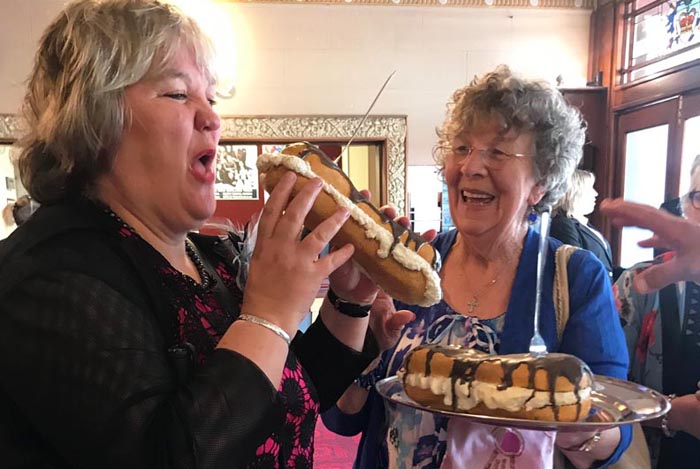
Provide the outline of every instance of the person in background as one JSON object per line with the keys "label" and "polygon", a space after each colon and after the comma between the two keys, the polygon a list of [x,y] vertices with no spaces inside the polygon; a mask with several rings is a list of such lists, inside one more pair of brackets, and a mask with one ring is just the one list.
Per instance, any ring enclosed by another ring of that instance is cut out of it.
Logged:
{"label": "person in background", "polygon": [[[584,134],[580,113],[566,103],[559,92],[544,82],[521,79],[503,65],[453,93],[445,125],[440,129],[436,157],[447,185],[450,213],[457,228],[441,234],[433,241],[443,260],[441,277],[444,299],[432,307],[416,307],[399,303],[381,294],[372,306],[372,319],[406,317],[407,326],[387,328],[388,321],[372,325],[384,353],[322,418],[328,428],[342,435],[362,434],[354,468],[439,468],[443,463],[458,467],[469,467],[552,468],[555,446],[577,467],[601,466],[618,459],[631,440],[631,429],[622,427],[599,432],[567,433],[542,432],[487,426],[415,410],[405,406],[388,407],[372,385],[379,379],[395,375],[409,350],[425,343],[460,345],[493,354],[527,353],[533,331],[538,235],[528,224],[530,216],[548,209],[566,190],[569,178],[581,158]],[[607,272],[590,251],[578,250],[570,257],[568,268],[570,316],[562,336],[558,338],[552,288],[554,281],[554,254],[561,243],[550,237],[543,292],[540,330],[549,350],[572,354],[584,360],[595,373],[625,378],[627,374],[627,352]]]}
{"label": "person in background", "polygon": [[598,194],[594,187],[595,177],[593,173],[577,168],[572,175],[569,187],[567,191],[554,207],[550,230],[550,235],[563,243],[589,250],[603,263],[610,276],[612,276],[613,269],[610,245],[603,235],[589,224],[587,216],[595,210],[596,199]]}
{"label": "person in background", "polygon": [[23,195],[13,204],[12,213],[15,223],[18,227],[24,224],[39,207],[39,204],[34,201],[31,197],[27,195]]}
{"label": "person in background", "polygon": [[[700,402],[696,396],[700,383],[700,288],[697,277],[689,275],[654,292],[643,293],[635,288],[637,277],[643,275],[647,269],[662,269],[665,263],[673,263],[674,252],[668,251],[653,261],[638,264],[626,270],[616,282],[614,288],[630,354],[630,380],[672,396],[672,410],[659,421],[644,428],[654,468],[695,468],[700,460]],[[691,186],[688,193],[681,197],[683,216],[692,223],[700,227],[700,154],[694,160],[691,171]],[[697,244],[699,237],[690,237],[685,242]],[[612,207],[608,205],[607,214],[614,215]],[[677,232],[676,237],[685,235]]]}
{"label": "person in background", "polygon": [[318,413],[334,404],[355,377],[378,355],[377,342],[367,331],[368,318],[350,317],[325,300],[318,320],[303,334],[296,331],[326,276],[336,294],[348,304],[370,305],[378,289],[349,261],[354,248],[349,244],[319,259],[319,253],[347,219],[348,211],[342,207],[301,240],[302,222],[321,188],[321,180],[312,180],[296,197],[290,196],[296,176],[288,172],[269,197],[254,234],[212,237],[190,234],[213,215],[216,150],[221,131],[216,111],[211,46],[196,23],[168,4],[150,0],[81,0],[68,4],[43,34],[24,98],[27,129],[19,162],[21,178],[30,195],[43,206],[0,245],[0,434],[3,467],[82,468],[310,468],[313,464],[313,434]]}

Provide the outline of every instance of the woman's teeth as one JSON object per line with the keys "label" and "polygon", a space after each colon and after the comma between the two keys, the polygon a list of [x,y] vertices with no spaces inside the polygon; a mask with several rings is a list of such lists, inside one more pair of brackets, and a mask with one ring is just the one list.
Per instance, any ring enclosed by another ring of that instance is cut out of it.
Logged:
{"label": "woman's teeth", "polygon": [[486,194],[478,193],[473,193],[466,191],[461,191],[462,200],[467,203],[482,204],[486,204],[490,202],[494,199],[494,196]]}

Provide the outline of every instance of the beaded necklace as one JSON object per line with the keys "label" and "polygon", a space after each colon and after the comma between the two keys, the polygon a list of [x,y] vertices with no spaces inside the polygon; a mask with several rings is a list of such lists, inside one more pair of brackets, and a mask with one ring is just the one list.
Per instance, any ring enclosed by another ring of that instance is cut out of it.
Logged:
{"label": "beaded necklace", "polygon": [[[201,279],[201,283],[197,283],[195,280],[176,269],[186,280],[197,288],[205,291],[210,289],[213,285],[214,280],[213,278],[206,268],[203,261],[192,245],[190,239],[185,239],[185,246],[186,252],[189,258],[193,263]],[[150,245],[150,244],[141,237],[136,230],[122,219],[108,206],[104,204],[97,204],[102,206],[103,211],[107,214],[124,229],[128,230],[133,235],[137,236]]]}
{"label": "beaded necklace", "polygon": [[[211,287],[213,283],[213,279],[212,277],[206,268],[203,261],[197,252],[189,239],[186,240],[185,244],[186,252],[188,256],[195,266],[198,272],[202,282],[198,285],[202,290],[207,290]],[[190,278],[189,275],[185,277]]]}

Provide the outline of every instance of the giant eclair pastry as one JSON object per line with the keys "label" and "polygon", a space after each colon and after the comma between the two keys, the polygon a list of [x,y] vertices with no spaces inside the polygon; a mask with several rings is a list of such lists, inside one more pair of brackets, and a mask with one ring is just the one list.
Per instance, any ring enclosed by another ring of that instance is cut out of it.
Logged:
{"label": "giant eclair pastry", "polygon": [[439,254],[422,237],[385,216],[369,201],[360,194],[345,174],[317,147],[305,142],[287,146],[280,154],[261,154],[256,165],[264,177],[264,188],[269,192],[274,188],[286,171],[291,170],[297,173],[297,179],[293,191],[294,196],[311,178],[318,177],[325,183],[305,221],[305,227],[312,229],[335,212],[339,206],[348,207],[351,216],[330,243],[339,247],[347,243],[353,244],[355,248],[353,258],[364,270],[376,284],[392,297],[408,304],[427,306],[437,303],[441,298],[440,280],[436,271],[439,267]]}
{"label": "giant eclair pastry", "polygon": [[503,417],[538,420],[571,422],[583,419],[589,414],[591,404],[592,373],[586,364],[572,355],[553,353],[541,355],[522,354],[504,355],[490,355],[474,350],[456,346],[422,345],[409,352],[399,373],[407,395],[419,404],[445,410]]}

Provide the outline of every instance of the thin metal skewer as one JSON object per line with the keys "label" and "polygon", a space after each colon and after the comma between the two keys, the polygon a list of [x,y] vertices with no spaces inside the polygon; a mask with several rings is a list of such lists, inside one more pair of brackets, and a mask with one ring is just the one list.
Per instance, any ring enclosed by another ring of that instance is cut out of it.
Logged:
{"label": "thin metal skewer", "polygon": [[542,337],[539,332],[539,321],[541,305],[541,297],[544,269],[546,260],[548,244],[548,239],[550,220],[550,213],[546,211],[540,214],[540,234],[537,264],[536,291],[534,317],[534,331],[530,342],[529,349],[529,353],[540,354],[547,353],[547,347]]}
{"label": "thin metal skewer", "polygon": [[374,106],[378,100],[384,90],[393,77],[396,72],[394,69],[389,75],[379,90],[366,112],[363,116],[359,124],[355,129],[353,133],[343,149],[339,155],[334,161],[336,163],[341,157],[345,155],[350,145],[356,136],[362,126],[365,122]]}

